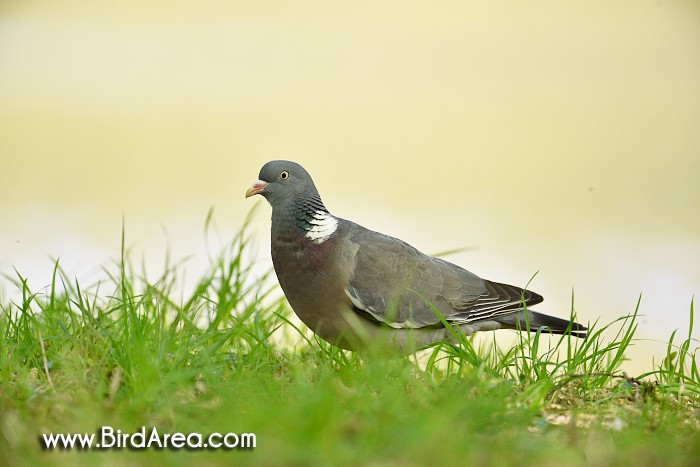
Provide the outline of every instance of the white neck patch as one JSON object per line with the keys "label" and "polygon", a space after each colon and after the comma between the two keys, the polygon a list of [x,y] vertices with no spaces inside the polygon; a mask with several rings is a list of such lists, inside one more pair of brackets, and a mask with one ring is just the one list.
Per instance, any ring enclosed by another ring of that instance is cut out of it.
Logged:
{"label": "white neck patch", "polygon": [[310,221],[311,227],[304,236],[318,244],[325,242],[336,230],[338,225],[337,219],[327,212],[317,210],[313,215],[313,220]]}

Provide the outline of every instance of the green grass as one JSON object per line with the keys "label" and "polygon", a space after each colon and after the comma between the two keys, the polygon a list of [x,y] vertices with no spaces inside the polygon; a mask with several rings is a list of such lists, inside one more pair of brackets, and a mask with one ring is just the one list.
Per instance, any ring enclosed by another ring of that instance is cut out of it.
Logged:
{"label": "green grass", "polygon": [[[676,333],[670,337],[666,355],[646,373],[632,376],[622,372],[625,354],[635,337],[637,310],[607,325],[593,324],[588,339],[523,332],[513,348],[500,348],[487,334],[479,340],[454,333],[455,343],[441,344],[409,358],[371,351],[364,356],[336,349],[297,327],[278,289],[263,286],[270,281],[252,280],[248,258],[249,239],[243,229],[221,253],[188,297],[177,298],[183,265],[168,268],[157,281],[149,281],[134,270],[126,249],[117,264],[107,270],[109,280],[84,288],[55,265],[52,284],[40,291],[31,291],[21,273],[5,280],[21,293],[21,299],[0,306],[0,460],[9,465],[150,464],[188,465],[192,463],[286,465],[520,465],[538,462],[544,465],[696,465],[700,456],[700,381],[691,334],[694,322],[691,302],[687,339],[675,345]],[[92,433],[105,424],[130,434],[143,426],[165,433],[256,433],[255,449],[211,450],[42,450],[38,439],[41,433]]]}

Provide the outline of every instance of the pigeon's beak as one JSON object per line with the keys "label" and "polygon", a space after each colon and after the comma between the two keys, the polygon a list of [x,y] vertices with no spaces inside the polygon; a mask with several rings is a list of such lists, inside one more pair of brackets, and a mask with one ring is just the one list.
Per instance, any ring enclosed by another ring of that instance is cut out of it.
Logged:
{"label": "pigeon's beak", "polygon": [[268,184],[268,183],[261,180],[259,180],[253,184],[246,192],[245,194],[246,198],[253,196],[262,192]]}

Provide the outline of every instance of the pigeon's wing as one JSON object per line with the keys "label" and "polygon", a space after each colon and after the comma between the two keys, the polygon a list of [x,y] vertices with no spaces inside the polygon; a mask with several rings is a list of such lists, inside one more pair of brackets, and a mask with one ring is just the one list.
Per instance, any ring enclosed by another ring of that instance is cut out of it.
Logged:
{"label": "pigeon's wing", "polygon": [[459,324],[495,318],[512,313],[523,307],[523,300],[529,306],[542,301],[542,296],[512,286],[487,281],[466,270],[446,261],[426,255],[401,240],[375,232],[354,224],[351,229],[355,232],[348,237],[349,247],[356,251],[353,275],[344,290],[355,310],[364,317],[397,328],[442,327],[442,322],[433,307],[449,322]]}

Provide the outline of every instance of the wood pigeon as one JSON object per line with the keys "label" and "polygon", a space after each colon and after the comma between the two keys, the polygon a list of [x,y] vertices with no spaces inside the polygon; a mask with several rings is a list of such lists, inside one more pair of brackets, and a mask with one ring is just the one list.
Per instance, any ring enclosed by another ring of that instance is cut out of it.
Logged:
{"label": "wood pigeon", "polygon": [[467,335],[485,330],[526,328],[525,312],[532,332],[542,327],[555,334],[569,333],[578,337],[585,337],[586,328],[577,323],[534,312],[530,307],[541,302],[543,297],[529,290],[486,280],[452,263],[426,255],[402,240],[370,230],[350,221],[332,215],[324,205],[311,177],[301,165],[290,161],[277,160],[266,163],[259,172],[259,179],[246,191],[246,198],[258,194],[266,198],[272,207],[271,226],[271,252],[275,271],[282,289],[294,311],[307,326],[323,339],[344,349],[360,350],[380,341],[405,353],[410,353],[434,343],[451,339],[452,334],[445,324],[458,327]]}

